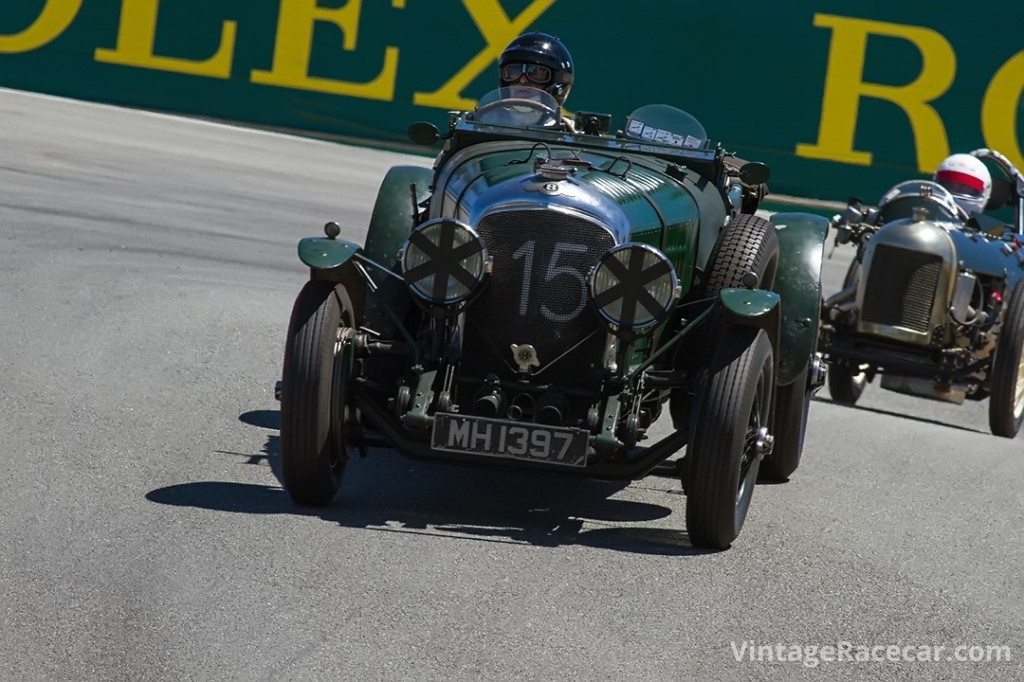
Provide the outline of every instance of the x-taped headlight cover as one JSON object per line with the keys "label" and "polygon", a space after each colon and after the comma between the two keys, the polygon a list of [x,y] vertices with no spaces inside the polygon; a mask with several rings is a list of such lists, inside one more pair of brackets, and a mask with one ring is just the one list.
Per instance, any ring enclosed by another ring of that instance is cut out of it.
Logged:
{"label": "x-taped headlight cover", "polygon": [[475,230],[466,224],[447,218],[442,218],[429,221],[416,227],[402,249],[401,268],[403,277],[414,295],[430,304],[443,306],[457,304],[471,297],[484,282],[488,256],[483,242]]}
{"label": "x-taped headlight cover", "polygon": [[637,331],[650,329],[666,319],[673,307],[679,294],[678,279],[669,259],[653,246],[637,243],[627,243],[612,248],[601,257],[590,276],[588,285],[592,302],[599,315],[613,328]]}

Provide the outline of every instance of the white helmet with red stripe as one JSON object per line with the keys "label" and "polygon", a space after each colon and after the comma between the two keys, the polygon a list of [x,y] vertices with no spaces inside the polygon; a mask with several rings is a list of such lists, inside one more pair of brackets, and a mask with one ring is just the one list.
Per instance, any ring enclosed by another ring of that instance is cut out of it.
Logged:
{"label": "white helmet with red stripe", "polygon": [[947,157],[940,165],[934,175],[934,181],[949,190],[958,204],[969,214],[983,211],[991,194],[992,186],[991,174],[986,166],[977,158],[969,154],[959,153]]}

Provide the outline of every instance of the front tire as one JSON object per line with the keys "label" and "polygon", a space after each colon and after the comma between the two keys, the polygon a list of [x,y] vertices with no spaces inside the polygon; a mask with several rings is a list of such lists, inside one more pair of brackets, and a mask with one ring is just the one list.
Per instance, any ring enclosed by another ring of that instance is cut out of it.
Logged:
{"label": "front tire", "polygon": [[866,373],[861,366],[854,367],[845,362],[835,362],[829,369],[827,380],[831,398],[836,402],[851,406],[855,405],[865,390],[868,381]]}
{"label": "front tire", "polygon": [[763,330],[741,327],[735,329],[716,354],[703,388],[694,419],[694,434],[687,454],[686,505],[686,525],[691,542],[698,546],[720,549],[728,547],[738,535],[746,518],[759,467],[759,448],[767,431],[774,377],[773,352],[767,335]]}
{"label": "front tire", "polygon": [[[860,365],[854,366],[845,361],[837,361],[831,365],[827,378],[830,395],[833,401],[850,406],[855,405],[863,393],[869,381],[867,374]],[[843,289],[859,284],[861,263],[855,257],[851,262],[844,278]]]}
{"label": "front tire", "polygon": [[992,377],[989,410],[990,429],[994,435],[1009,438],[1015,438],[1024,420],[1024,280],[1020,280],[1011,295],[1005,321],[1000,334],[991,372]]}
{"label": "front tire", "polygon": [[[777,233],[769,221],[755,215],[742,214],[735,217],[720,235],[710,255],[699,298],[714,298],[725,288],[744,288],[743,277],[752,271],[757,278],[756,288],[769,289],[773,288],[779,259],[779,246]],[[687,390],[678,388],[671,391],[670,410],[675,428],[684,428],[690,413],[693,397]],[[698,332],[694,337],[691,348],[703,348],[695,354],[680,347],[680,352],[695,357],[709,357],[715,341]],[[708,322],[707,329],[717,326]]]}
{"label": "front tire", "polygon": [[346,399],[348,374],[350,370],[350,349],[345,340],[356,324],[352,302],[345,285],[322,281],[308,281],[294,303],[286,342],[282,381],[281,408],[281,438],[280,445],[283,486],[295,503],[305,505],[318,506],[330,503],[341,484],[350,450],[347,424],[350,417]]}

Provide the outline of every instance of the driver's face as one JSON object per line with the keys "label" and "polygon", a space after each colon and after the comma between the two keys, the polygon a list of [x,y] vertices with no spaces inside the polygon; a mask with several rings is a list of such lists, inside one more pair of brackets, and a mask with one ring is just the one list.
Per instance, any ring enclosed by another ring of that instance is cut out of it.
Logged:
{"label": "driver's face", "polygon": [[524,74],[514,81],[509,81],[504,84],[505,87],[527,87],[540,90],[547,92],[547,90],[543,86],[532,81]]}

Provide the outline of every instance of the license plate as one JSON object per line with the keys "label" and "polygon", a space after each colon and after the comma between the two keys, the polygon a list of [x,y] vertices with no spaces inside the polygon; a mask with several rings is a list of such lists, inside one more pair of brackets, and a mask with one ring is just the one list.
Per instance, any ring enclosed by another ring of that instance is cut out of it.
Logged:
{"label": "license plate", "polygon": [[431,447],[436,450],[506,458],[579,467],[586,466],[589,437],[588,432],[582,429],[559,427],[438,412],[435,416]]}

